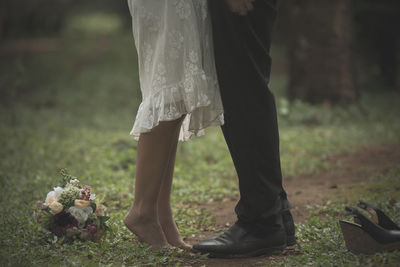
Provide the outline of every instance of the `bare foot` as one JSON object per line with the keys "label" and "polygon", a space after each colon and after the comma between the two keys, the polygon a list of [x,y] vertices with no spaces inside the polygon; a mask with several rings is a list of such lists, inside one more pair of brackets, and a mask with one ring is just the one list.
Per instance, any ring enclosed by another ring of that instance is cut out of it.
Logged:
{"label": "bare foot", "polygon": [[131,211],[125,216],[123,221],[125,225],[132,233],[136,235],[141,242],[147,243],[151,245],[152,249],[156,250],[164,247],[168,247],[168,243],[165,237],[162,229],[158,221],[150,218],[145,218],[132,214],[135,213]]}
{"label": "bare foot", "polygon": [[167,240],[170,245],[176,247],[186,250],[191,250],[192,246],[185,242],[183,240],[172,217],[162,220],[162,218],[160,218],[160,223],[165,236]]}

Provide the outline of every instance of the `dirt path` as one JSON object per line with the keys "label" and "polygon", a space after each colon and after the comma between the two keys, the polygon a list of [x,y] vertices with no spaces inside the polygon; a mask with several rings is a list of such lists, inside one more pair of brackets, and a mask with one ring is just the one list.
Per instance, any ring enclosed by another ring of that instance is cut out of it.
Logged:
{"label": "dirt path", "polygon": [[[373,146],[366,146],[357,148],[354,153],[343,155],[337,155],[328,159],[332,166],[330,170],[326,172],[313,175],[303,175],[293,178],[284,180],[284,185],[292,206],[292,212],[296,223],[301,223],[307,220],[309,215],[306,209],[306,205],[325,205],[336,198],[341,190],[348,189],[363,185],[369,182],[378,174],[386,174],[394,164],[400,164],[400,145],[375,145]],[[217,229],[225,229],[231,225],[236,221],[236,216],[234,213],[234,207],[238,199],[238,195],[215,203],[202,205],[203,208],[209,210],[215,217]],[[248,266],[257,266],[266,261],[266,257],[257,257],[259,258],[241,259],[209,259],[202,263],[205,266],[216,266],[220,267],[227,266],[231,267]],[[188,241],[194,243],[201,239],[209,237],[214,235],[214,233],[208,232],[200,236]],[[346,202],[349,199],[341,199]]]}

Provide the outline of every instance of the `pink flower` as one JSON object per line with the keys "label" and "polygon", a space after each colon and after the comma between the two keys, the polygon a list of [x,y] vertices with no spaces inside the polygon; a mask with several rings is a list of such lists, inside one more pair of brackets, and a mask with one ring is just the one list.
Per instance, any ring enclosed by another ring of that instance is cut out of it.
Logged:
{"label": "pink flower", "polygon": [[38,207],[42,207],[43,203],[43,201],[39,200],[36,202],[36,204]]}
{"label": "pink flower", "polygon": [[91,187],[87,185],[84,187],[85,188],[81,190],[81,197],[79,197],[83,200],[90,200],[91,192],[90,194]]}
{"label": "pink flower", "polygon": [[93,236],[98,232],[98,228],[96,224],[89,224],[87,227],[88,233],[92,236]]}

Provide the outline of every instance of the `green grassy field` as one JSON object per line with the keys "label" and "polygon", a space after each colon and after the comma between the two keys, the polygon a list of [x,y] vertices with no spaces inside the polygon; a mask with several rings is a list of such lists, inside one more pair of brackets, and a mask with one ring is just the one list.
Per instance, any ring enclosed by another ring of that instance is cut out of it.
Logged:
{"label": "green grassy field", "polygon": [[[140,99],[136,59],[132,38],[128,32],[100,37],[59,38],[57,51],[3,57],[0,62],[1,99],[0,114],[0,200],[1,266],[118,266],[169,265],[174,266],[201,265],[205,260],[200,256],[178,251],[151,252],[146,246],[131,242],[131,235],[123,226],[122,219],[133,199],[136,143],[129,134]],[[290,180],[301,174],[313,174],[328,170],[330,166],[325,159],[332,155],[350,153],[358,146],[376,144],[400,144],[399,93],[381,92],[363,92],[359,103],[347,107],[311,106],[301,102],[289,103],[284,95],[287,78],[283,73],[272,76],[271,87],[276,96],[278,106],[281,142],[281,157],[284,176]],[[214,222],[208,212],[197,207],[196,203],[212,202],[224,197],[237,194],[237,177],[220,129],[212,128],[203,137],[179,145],[173,189],[173,206],[179,228],[184,236],[189,237],[214,228]],[[97,195],[103,196],[111,217],[110,224],[113,231],[102,243],[78,242],[70,244],[44,238],[38,232],[31,213],[37,199],[43,199],[59,179],[56,168],[66,168],[83,182],[92,185]],[[344,202],[339,200],[332,205],[314,210],[310,219],[297,228],[302,254],[279,258],[273,258],[264,264],[288,266],[317,265],[323,266],[354,265],[396,265],[400,260],[400,251],[370,256],[355,256],[346,251],[337,223],[336,211],[343,209]],[[373,194],[360,190],[355,193],[377,203],[400,223],[400,206],[387,207],[384,203],[398,192],[391,195],[377,193]],[[392,183],[400,180],[400,168],[385,176],[389,182],[380,186],[389,191]],[[317,216],[322,209],[329,214],[322,219]],[[189,210],[181,207],[188,203],[193,204]]]}

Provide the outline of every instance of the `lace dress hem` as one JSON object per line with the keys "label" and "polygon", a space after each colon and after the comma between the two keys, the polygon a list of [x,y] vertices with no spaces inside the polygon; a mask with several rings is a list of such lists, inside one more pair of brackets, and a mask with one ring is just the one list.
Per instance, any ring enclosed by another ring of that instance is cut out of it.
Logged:
{"label": "lace dress hem", "polygon": [[[208,94],[204,94],[204,90],[198,90],[188,85],[187,81],[183,81],[179,83],[165,87],[161,90],[153,90],[154,93],[144,98],[139,107],[135,121],[132,129],[129,135],[133,135],[135,140],[139,140],[141,133],[149,132],[158,125],[160,121],[170,121],[175,120],[186,114],[186,116],[182,124],[180,132],[179,141],[186,141],[193,137],[198,137],[204,135],[204,129],[210,126],[220,126],[224,124],[223,110],[219,93],[219,91],[214,89],[209,90]],[[189,85],[199,86],[203,88],[218,88],[218,83],[211,78],[200,75],[195,75],[190,77],[198,81],[193,81]]]}

